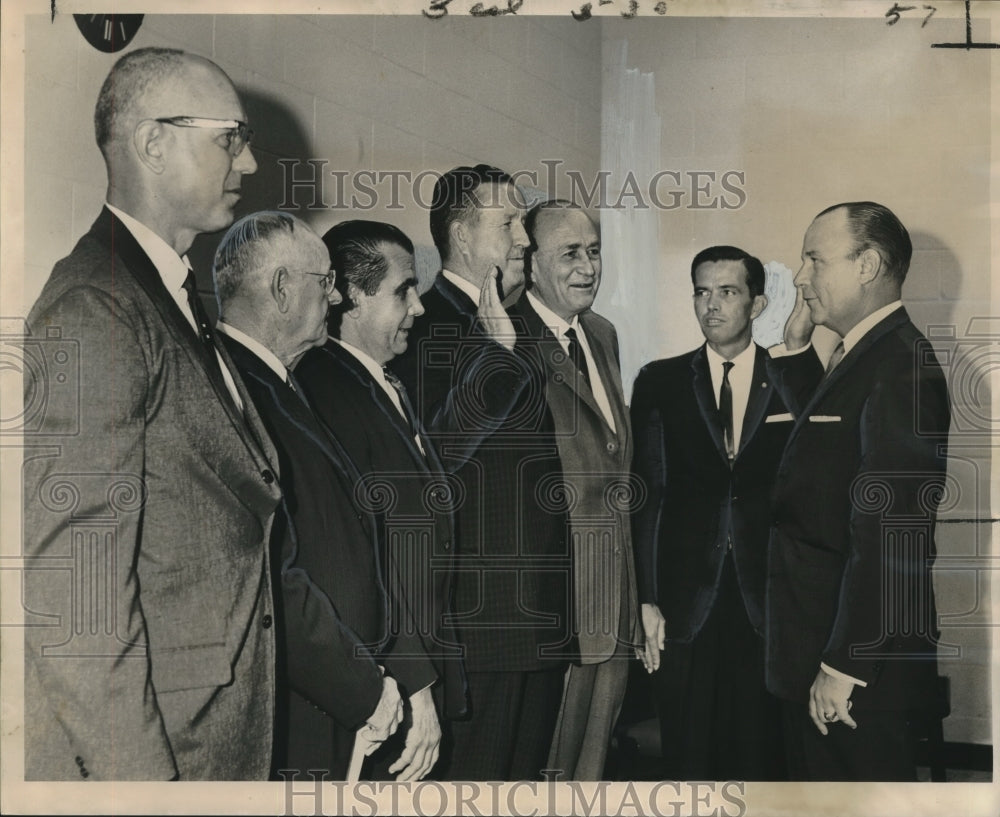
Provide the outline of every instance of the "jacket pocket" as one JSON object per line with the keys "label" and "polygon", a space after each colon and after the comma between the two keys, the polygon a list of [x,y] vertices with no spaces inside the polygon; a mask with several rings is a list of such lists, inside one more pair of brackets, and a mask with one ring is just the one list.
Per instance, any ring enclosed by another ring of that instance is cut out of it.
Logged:
{"label": "jacket pocket", "polygon": [[220,642],[200,645],[181,646],[155,650],[151,656],[153,683],[158,692],[176,691],[206,687],[216,687],[228,685],[234,677],[225,643]]}

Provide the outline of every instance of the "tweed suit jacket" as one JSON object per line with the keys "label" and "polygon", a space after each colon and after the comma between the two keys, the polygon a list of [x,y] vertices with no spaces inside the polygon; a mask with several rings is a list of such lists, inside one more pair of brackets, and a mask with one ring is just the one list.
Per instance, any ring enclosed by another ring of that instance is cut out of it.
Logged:
{"label": "tweed suit jacket", "polygon": [[[163,284],[159,274],[127,229],[106,208],[69,256],[57,264],[29,316],[26,352],[37,357],[25,380],[26,405],[37,406],[38,393],[46,396],[27,434],[24,469],[25,641],[25,734],[27,779],[67,780],[267,779],[271,760],[275,647],[267,540],[280,496],[274,469],[274,451],[247,394],[234,374],[246,411],[236,410],[217,366]],[[223,348],[224,366],[233,367]]]}
{"label": "tweed suit jacket", "polygon": [[938,629],[931,570],[935,555],[934,532],[938,506],[944,492],[950,408],[947,383],[929,342],[911,322],[905,309],[898,308],[865,334],[823,381],[795,423],[782,457],[775,488],[767,593],[767,685],[773,693],[788,700],[805,702],[821,662],[865,682],[850,695],[855,709],[897,710],[929,704],[935,697]]}
{"label": "tweed suit jacket", "polygon": [[630,522],[632,441],[631,424],[622,389],[617,334],[613,325],[601,316],[589,310],[578,316],[611,406],[616,431],[610,428],[589,386],[525,295],[511,310],[512,317],[522,318],[530,336],[537,339],[546,370],[546,398],[553,416],[570,506],[575,602],[575,627],[581,663],[599,663],[610,658],[621,642],[631,646],[641,641],[637,606],[636,581]]}
{"label": "tweed suit jacket", "polygon": [[425,314],[417,318],[410,333],[407,351],[389,363],[406,387],[446,469],[457,476],[462,490],[456,513],[456,573],[453,623],[465,653],[467,671],[527,671],[556,668],[573,648],[571,629],[571,569],[566,505],[554,423],[544,396],[544,367],[537,344],[528,336],[521,320],[514,324],[518,334],[513,353],[485,337],[476,326],[476,304],[440,274],[429,292],[422,297]]}
{"label": "tweed suit jacket", "polygon": [[[446,473],[429,439],[422,433],[425,456],[418,447],[409,426],[383,389],[354,355],[332,340],[323,347],[309,351],[296,367],[296,375],[320,420],[342,443],[359,471],[358,494],[370,498],[385,529],[381,538],[386,551],[382,556],[391,569],[391,585],[413,613],[415,630],[411,635],[419,637],[421,648],[405,658],[416,666],[423,665],[436,681],[433,691],[441,712],[447,717],[460,716],[466,709],[466,688],[461,652],[452,626],[446,622],[453,592],[455,536],[451,503],[458,493],[457,478]],[[399,629],[404,622],[393,620],[393,629]],[[411,694],[421,688],[405,690]]]}
{"label": "tweed suit jacket", "polygon": [[728,460],[705,345],[686,354],[646,364],[635,379],[631,409],[636,442],[635,473],[645,486],[647,501],[633,515],[640,602],[657,604],[666,620],[666,636],[670,641],[689,642],[698,634],[713,608],[730,542],[742,599],[751,625],[763,637],[767,548],[771,518],[770,495],[782,452],[803,394],[815,386],[823,370],[812,351],[773,360],[764,348],[756,347],[754,367],[738,450],[731,466]]}

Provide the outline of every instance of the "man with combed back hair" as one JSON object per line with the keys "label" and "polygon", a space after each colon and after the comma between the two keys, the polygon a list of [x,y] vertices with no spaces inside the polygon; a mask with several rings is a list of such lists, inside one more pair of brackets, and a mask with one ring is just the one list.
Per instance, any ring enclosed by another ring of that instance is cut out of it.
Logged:
{"label": "man with combed back hair", "polygon": [[[400,781],[419,779],[434,769],[442,731],[438,719],[462,716],[466,705],[462,662],[453,626],[446,621],[453,585],[455,542],[453,507],[462,494],[455,477],[447,475],[429,435],[417,418],[402,383],[384,366],[407,348],[409,331],[423,310],[416,288],[412,241],[396,227],[381,222],[354,220],[335,225],[322,236],[337,274],[336,286],[342,300],[331,307],[328,326],[331,339],[322,347],[307,352],[295,372],[318,416],[337,435],[359,469],[363,491],[379,491],[385,534],[382,538],[389,585],[409,606],[423,650],[410,656],[410,677],[402,684],[408,703],[403,729],[375,755],[371,775],[377,778],[396,776]],[[396,615],[390,623],[390,633],[402,636],[405,621]]]}
{"label": "man with combed back hair", "polygon": [[37,618],[25,631],[25,773],[28,780],[211,780],[266,779],[270,772],[275,690],[275,634],[267,545],[279,496],[272,445],[225,349],[218,344],[199,299],[185,253],[197,235],[230,225],[244,175],[256,171],[244,109],[226,73],[206,59],[172,49],[143,48],[118,59],[99,93],[94,129],[108,172],[107,205],[68,257],[58,262],[27,319],[32,343],[79,360],[79,382],[39,381],[36,369],[25,373],[25,401],[47,392],[30,444],[23,471],[24,501],[25,609]]}

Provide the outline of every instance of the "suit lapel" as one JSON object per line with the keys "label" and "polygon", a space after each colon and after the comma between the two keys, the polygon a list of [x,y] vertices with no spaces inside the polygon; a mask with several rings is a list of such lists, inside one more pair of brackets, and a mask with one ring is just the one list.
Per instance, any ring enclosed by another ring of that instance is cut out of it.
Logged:
{"label": "suit lapel", "polygon": [[704,344],[695,353],[692,358],[691,365],[693,374],[692,385],[698,407],[702,418],[720,456],[725,462],[729,463],[719,419],[717,402],[714,391]]}
{"label": "suit lapel", "polygon": [[[530,336],[538,339],[545,364],[558,377],[554,379],[563,387],[568,388],[607,426],[607,421],[586,381],[571,360],[551,329],[546,325],[528,300],[523,294],[511,312],[521,317]],[[600,376],[604,377],[605,373],[601,371]],[[591,352],[596,354],[592,346]]]}
{"label": "suit lapel", "polygon": [[[580,320],[585,329],[593,356],[610,405],[617,433],[620,437],[627,425],[628,420],[625,403],[619,363],[615,356],[613,346],[609,339],[604,338],[596,328],[590,312],[580,315]],[[598,413],[603,419],[603,412]]]}
{"label": "suit lapel", "polygon": [[904,325],[910,320],[905,308],[900,307],[873,327],[843,358],[830,374],[822,379],[805,408],[797,419],[789,438],[789,444],[820,402],[824,399],[827,393],[835,388],[840,381],[849,374],[860,358],[864,356],[873,345],[884,336]]}
{"label": "suit lapel", "polygon": [[393,426],[405,443],[412,458],[423,470],[427,470],[428,463],[438,470],[442,470],[426,433],[416,418],[418,426],[415,430],[422,438],[427,454],[426,458],[420,451],[405,419],[393,403],[381,385],[377,383],[370,373],[357,358],[334,341],[330,340],[321,350],[327,354],[351,376],[367,389],[374,404]]}
{"label": "suit lapel", "polygon": [[[125,268],[146,294],[170,334],[178,345],[185,350],[194,365],[204,371],[220,403],[242,439],[256,459],[269,460],[266,443],[267,436],[258,422],[255,426],[239,413],[216,362],[209,359],[210,350],[201,341],[167,289],[157,269],[128,229],[105,206],[91,229],[91,234],[123,262]],[[220,343],[220,354],[224,365],[228,366],[245,405],[249,398],[239,390],[238,374]]]}
{"label": "suit lapel", "polygon": [[[317,418],[302,395],[298,394],[265,363],[255,354],[233,338],[220,334],[221,341],[244,376],[255,380],[268,392],[274,407],[307,436],[319,451],[331,461],[345,491],[354,501],[355,487],[360,479],[360,475],[352,460],[336,439]],[[366,512],[365,517],[371,530],[376,530],[370,514]]]}
{"label": "suit lapel", "polygon": [[765,414],[775,387],[774,383],[770,380],[767,367],[767,351],[756,345],[753,373],[741,433],[740,452],[744,449],[752,438]]}

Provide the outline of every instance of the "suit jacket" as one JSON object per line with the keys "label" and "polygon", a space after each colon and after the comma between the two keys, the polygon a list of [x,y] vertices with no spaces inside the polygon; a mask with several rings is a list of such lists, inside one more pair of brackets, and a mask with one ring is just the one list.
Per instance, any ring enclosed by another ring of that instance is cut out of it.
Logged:
{"label": "suit jacket", "polygon": [[[408,424],[382,388],[355,356],[331,339],[324,347],[310,350],[297,365],[295,373],[319,419],[342,444],[359,472],[358,494],[367,497],[378,511],[385,529],[380,539],[385,546],[384,561],[390,566],[391,584],[413,613],[415,629],[410,635],[419,637],[421,648],[408,658],[415,668],[422,664],[424,676],[443,681],[433,688],[440,711],[450,718],[462,714],[466,706],[464,671],[454,629],[445,619],[453,593],[455,538],[452,502],[462,490],[455,477],[447,474],[426,434],[422,434],[426,457],[418,448]],[[404,622],[393,620],[393,631],[398,633]],[[406,690],[409,695],[423,687]]]}
{"label": "suit jacket", "polygon": [[570,594],[571,566],[568,547],[568,523],[554,423],[544,396],[544,367],[539,350],[520,323],[513,353],[484,336],[476,327],[476,304],[441,275],[422,299],[425,312],[411,328],[407,351],[389,364],[403,381],[446,468],[457,476],[462,490],[456,513],[456,584],[453,620],[469,671],[529,671],[559,667],[571,648]]}
{"label": "suit jacket", "polygon": [[904,308],[883,319],[858,342],[819,386],[792,431],[781,462],[775,490],[767,598],[767,683],[772,692],[791,701],[805,701],[821,662],[868,683],[851,694],[855,709],[901,709],[932,701],[935,686],[937,626],[931,574],[936,513],[943,489],[950,408],[946,382],[928,341],[910,321]]}
{"label": "suit jacket", "polygon": [[[287,747],[281,758],[294,768],[326,768],[343,775],[354,733],[375,710],[381,694],[382,676],[376,660],[405,688],[421,688],[436,679],[421,651],[422,665],[406,657],[393,660],[395,650],[411,655],[420,642],[409,633],[413,628],[408,609],[394,609],[389,603],[378,535],[380,528],[374,509],[354,493],[361,475],[345,450],[326,431],[305,400],[254,353],[226,335],[224,340],[277,448],[284,499],[282,524],[275,527],[280,539],[272,545],[280,571],[281,613],[286,641],[283,666],[289,694]],[[395,614],[405,624],[401,638],[389,631],[389,620]]]}
{"label": "suit jacket", "polygon": [[29,779],[267,779],[271,759],[275,646],[267,543],[279,495],[271,445],[243,385],[236,383],[247,409],[242,415],[235,409],[218,367],[166,289],[159,274],[127,229],[106,208],[70,254],[56,265],[30,315],[26,354],[36,362],[25,378],[26,405],[33,408],[23,469],[26,633],[25,673],[26,775]]}
{"label": "suit jacket", "polygon": [[576,631],[581,663],[599,663],[610,658],[620,643],[633,644],[640,642],[636,595],[636,582],[629,513],[633,486],[631,480],[632,440],[631,425],[622,389],[617,334],[612,323],[590,310],[578,316],[610,403],[616,431],[612,431],[591,390],[551,330],[546,325],[524,295],[510,311],[513,318],[523,319],[529,335],[537,340],[546,369],[546,398],[555,422],[556,438],[568,490],[574,572]]}
{"label": "suit jacket", "polygon": [[791,430],[803,380],[815,385],[823,371],[814,353],[803,353],[774,361],[762,347],[756,347],[753,375],[738,450],[731,468],[726,452],[705,345],[689,353],[645,365],[635,381],[631,408],[636,440],[635,471],[646,487],[646,500],[634,514],[640,602],[657,604],[665,618],[667,639],[687,643],[699,633],[715,602],[730,541],[741,593],[750,623],[763,636],[767,547],[771,516],[770,495],[782,450]]}

